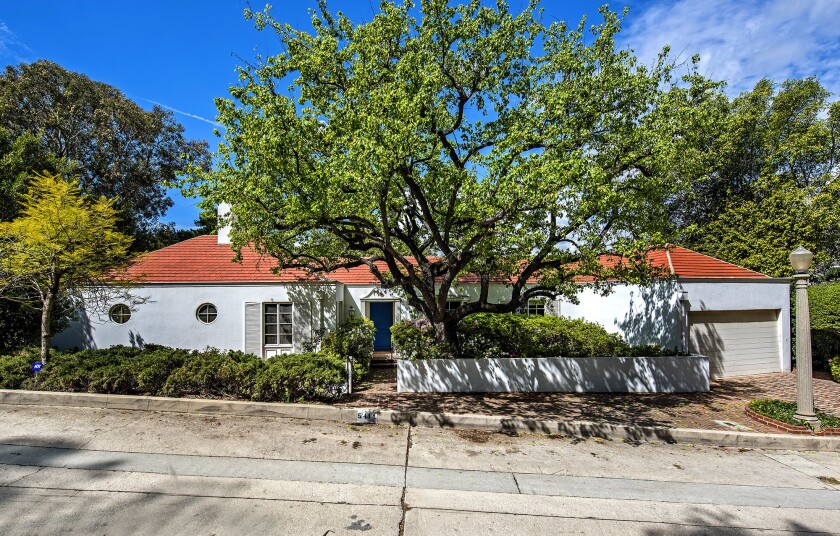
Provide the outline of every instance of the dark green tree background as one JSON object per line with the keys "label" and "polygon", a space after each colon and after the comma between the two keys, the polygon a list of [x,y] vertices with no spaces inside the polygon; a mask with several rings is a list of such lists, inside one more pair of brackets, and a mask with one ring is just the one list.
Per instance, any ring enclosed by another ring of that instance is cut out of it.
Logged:
{"label": "dark green tree background", "polygon": [[[67,178],[78,178],[84,193],[118,199],[118,228],[133,238],[133,250],[137,252],[155,249],[214,229],[215,215],[209,212],[202,215],[195,230],[177,230],[173,224],[160,221],[173,202],[167,194],[166,183],[174,180],[189,165],[208,168],[210,160],[206,141],[186,139],[183,127],[170,112],[156,106],[147,112],[115,88],[45,60],[8,67],[0,75],[0,221],[11,221],[19,215],[21,199],[34,172],[58,173]],[[0,352],[38,342],[40,321],[38,312],[4,299],[0,299]],[[63,302],[56,309],[53,322],[57,332],[66,323],[73,308]]]}

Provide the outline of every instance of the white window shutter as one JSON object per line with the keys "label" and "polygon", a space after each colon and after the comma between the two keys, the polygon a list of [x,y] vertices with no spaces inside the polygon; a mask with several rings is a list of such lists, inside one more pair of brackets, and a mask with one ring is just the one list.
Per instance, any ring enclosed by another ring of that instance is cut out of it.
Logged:
{"label": "white window shutter", "polygon": [[244,320],[244,352],[256,355],[263,359],[262,348],[262,303],[245,303]]}

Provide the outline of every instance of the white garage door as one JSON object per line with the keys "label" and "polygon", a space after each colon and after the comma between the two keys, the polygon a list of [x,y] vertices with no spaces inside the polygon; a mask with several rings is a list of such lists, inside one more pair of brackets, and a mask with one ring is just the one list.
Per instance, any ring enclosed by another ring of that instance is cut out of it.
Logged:
{"label": "white garage door", "polygon": [[710,357],[710,372],[712,377],[727,377],[779,372],[781,368],[777,310],[763,310],[761,311],[719,311],[689,312],[690,351]]}

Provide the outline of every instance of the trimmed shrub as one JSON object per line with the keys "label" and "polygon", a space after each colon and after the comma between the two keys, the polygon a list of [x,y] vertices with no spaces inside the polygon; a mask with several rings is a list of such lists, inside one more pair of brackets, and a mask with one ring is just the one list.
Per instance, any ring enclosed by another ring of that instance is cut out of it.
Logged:
{"label": "trimmed shrub", "polygon": [[830,370],[832,377],[834,381],[840,383],[840,355],[833,358],[830,362]]}
{"label": "trimmed shrub", "polygon": [[39,359],[40,353],[38,348],[32,347],[30,348],[25,348],[11,355],[4,355],[0,356],[0,388],[5,389],[17,389],[24,388],[24,384],[32,378],[31,365]]}
{"label": "trimmed shrub", "polygon": [[[582,320],[548,316],[531,316],[507,314],[476,314],[465,318],[459,326],[460,355],[465,358],[495,358],[540,357],[645,356],[678,355],[677,351],[666,350],[654,345],[630,346],[619,335],[609,333],[600,325]],[[432,326],[425,320],[402,322],[392,327],[393,341],[400,356],[406,359],[429,359],[445,357],[447,353],[436,343]]]}
{"label": "trimmed shrub", "polygon": [[814,367],[820,370],[827,370],[829,366],[829,361],[836,356],[840,355],[840,282],[833,282],[814,285],[808,288],[811,326],[812,330],[812,351]]}
{"label": "trimmed shrub", "polygon": [[[72,353],[55,352],[48,363],[36,377],[29,369],[38,356],[38,349],[27,350],[14,355],[0,356],[0,388],[17,388],[60,391],[173,396],[177,397],[194,396],[213,398],[232,398],[277,401],[334,398],[344,393],[346,381],[345,357],[329,352],[283,355],[264,361],[254,355],[236,351],[224,352],[214,349],[191,351],[147,344],[144,349],[120,346],[102,350],[88,350]],[[360,366],[366,364],[363,346],[353,345],[361,340],[355,328],[349,330],[348,344],[362,362]]]}
{"label": "trimmed shrub", "polygon": [[[756,413],[779,421],[785,423],[800,426],[807,426],[806,422],[794,419],[797,406],[795,402],[787,402],[775,399],[757,399],[749,402],[748,407]],[[821,422],[822,426],[832,428],[840,427],[840,417],[826,414],[816,409],[815,414]]]}
{"label": "trimmed shrub", "polygon": [[191,352],[184,360],[183,364],[171,372],[160,390],[161,395],[177,397],[192,396],[208,398],[252,398],[257,373],[265,366],[265,362],[256,356],[237,351],[223,352],[216,349],[209,349],[203,352]]}
{"label": "trimmed shrub", "polygon": [[267,360],[255,379],[252,398],[258,401],[294,401],[298,400],[336,398],[343,393],[347,377],[345,358],[330,352],[278,355]]}
{"label": "trimmed shrub", "polygon": [[52,391],[120,393],[122,387],[116,379],[120,375],[119,368],[122,362],[137,355],[141,350],[132,347],[120,346],[115,346],[108,349],[85,350],[73,353],[53,352],[49,361],[33,380],[27,383],[24,387]]}
{"label": "trimmed shrub", "polygon": [[366,374],[370,367],[372,357],[375,333],[375,327],[371,320],[360,317],[351,317],[335,330],[329,333],[322,341],[321,345],[322,351],[344,357],[348,356],[352,358],[354,366],[354,376],[358,378]]}
{"label": "trimmed shrub", "polygon": [[525,351],[526,357],[549,357],[554,356],[577,357],[627,355],[627,347],[620,335],[608,333],[601,325],[579,319],[572,319],[550,316],[530,316],[524,318],[523,327],[529,343]]}

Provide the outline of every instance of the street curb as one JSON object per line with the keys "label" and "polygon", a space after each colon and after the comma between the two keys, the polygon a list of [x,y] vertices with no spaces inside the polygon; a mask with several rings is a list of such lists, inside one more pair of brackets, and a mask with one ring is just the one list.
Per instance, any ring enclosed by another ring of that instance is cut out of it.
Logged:
{"label": "street curb", "polygon": [[[840,452],[840,437],[828,437],[643,426],[601,423],[560,421],[511,417],[387,410],[374,409],[377,424],[409,425],[438,428],[482,430],[509,433],[530,433],[639,442],[685,443],[732,447]],[[360,408],[343,408],[325,405],[276,403],[122,395],[11,390],[0,390],[0,404],[84,407],[124,410],[294,418],[355,423]]]}

